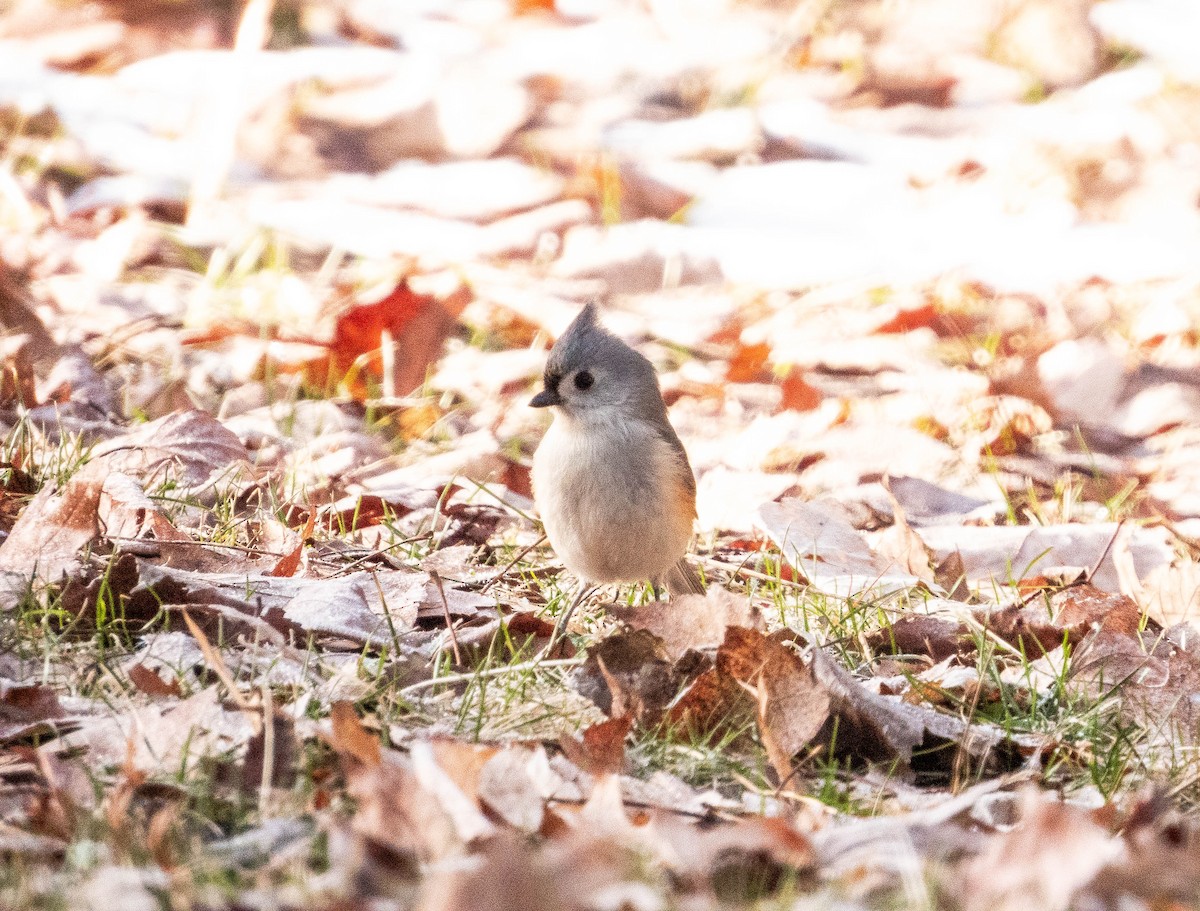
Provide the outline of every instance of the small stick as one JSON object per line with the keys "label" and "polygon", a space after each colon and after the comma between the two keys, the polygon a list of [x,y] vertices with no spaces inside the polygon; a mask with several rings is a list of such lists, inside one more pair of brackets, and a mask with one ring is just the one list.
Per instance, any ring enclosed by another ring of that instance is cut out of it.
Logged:
{"label": "small stick", "polygon": [[1093,566],[1087,572],[1086,582],[1091,583],[1103,562],[1109,555],[1119,535],[1125,524],[1125,520],[1123,519],[1118,522],[1117,527],[1100,556]]}
{"label": "small stick", "polygon": [[498,575],[487,581],[479,590],[480,595],[485,592],[493,585],[506,575],[509,570],[519,562],[532,550],[546,540],[546,536],[544,532],[534,543],[526,547],[503,568]]}
{"label": "small stick", "polygon": [[586,659],[581,656],[563,659],[545,660],[535,659],[522,663],[477,671],[446,675],[415,683],[401,689],[398,693],[403,696],[440,685],[467,682],[483,677],[494,677],[547,667],[568,667],[582,664]]}
{"label": "small stick", "polygon": [[462,658],[453,622],[450,613],[443,582],[437,570],[430,570],[429,575],[436,586],[441,597],[443,611],[446,621],[456,665],[462,666]]}
{"label": "small stick", "polygon": [[191,634],[196,641],[202,653],[217,676],[226,687],[230,694],[230,698],[238,705],[239,709],[256,720],[258,714],[253,708],[237,686],[223,658],[211,643],[187,610],[182,610],[181,614]]}
{"label": "small stick", "polygon": [[551,653],[559,640],[566,635],[568,624],[572,615],[582,601],[589,595],[596,590],[597,586],[590,586],[584,581],[580,579],[578,593],[569,606],[557,619],[548,643],[535,658],[535,662]]}
{"label": "small stick", "polygon": [[269,801],[274,774],[275,754],[275,737],[274,710],[272,694],[268,683],[264,680],[261,687],[263,720],[263,762],[259,793],[259,814],[265,817],[269,808]]}

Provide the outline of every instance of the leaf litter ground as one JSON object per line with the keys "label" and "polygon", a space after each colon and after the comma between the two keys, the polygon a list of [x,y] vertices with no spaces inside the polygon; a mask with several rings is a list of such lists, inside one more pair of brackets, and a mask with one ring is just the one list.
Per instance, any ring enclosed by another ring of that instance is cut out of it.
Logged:
{"label": "leaf litter ground", "polygon": [[[640,9],[560,14],[552,4],[510,4],[486,23],[459,10],[344,8],[333,21],[312,3],[271,19],[272,51],[253,50],[256,3],[237,21],[200,3],[172,9],[172,22],[107,6],[86,26],[23,3],[0,28],[0,135],[3,139],[0,390],[0,894],[10,907],[639,908],[694,906],[1036,908],[1189,906],[1198,900],[1196,558],[1200,538],[1197,223],[1183,124],[1196,115],[1194,77],[1164,34],[1128,27],[1110,4],[989,4],[943,54],[933,2],[872,13],[838,3],[802,16],[730,3],[682,28]],[[558,651],[538,657],[573,587],[540,533],[527,468],[542,425],[528,407],[549,341],[594,296],[612,327],[651,355],[698,475],[700,531],[692,558],[710,592],[657,604],[637,585],[593,596]],[[226,50],[204,50],[236,27],[253,99],[222,89]],[[125,142],[110,148],[86,125],[124,117]]]}

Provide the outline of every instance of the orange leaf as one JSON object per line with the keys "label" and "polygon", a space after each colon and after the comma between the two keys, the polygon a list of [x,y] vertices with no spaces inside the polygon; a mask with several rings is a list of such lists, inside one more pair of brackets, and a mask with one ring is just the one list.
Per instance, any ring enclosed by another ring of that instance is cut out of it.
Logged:
{"label": "orange leaf", "polygon": [[[391,293],[378,302],[353,306],[338,317],[330,347],[331,365],[339,379],[343,377],[353,397],[363,400],[381,388],[385,394],[407,394],[424,382],[429,366],[440,356],[444,342],[454,326],[454,319],[444,305],[432,297],[415,294],[403,279]],[[324,377],[313,376],[313,380],[322,381]]]}
{"label": "orange leaf", "polygon": [[583,731],[582,742],[572,737],[563,737],[559,743],[570,760],[591,774],[618,774],[623,770],[625,759],[625,741],[633,722],[632,716],[626,715],[592,725]]}
{"label": "orange leaf", "polygon": [[818,407],[822,399],[821,393],[804,379],[803,371],[797,367],[793,366],[781,382],[782,398],[780,405],[780,410],[802,411],[809,411]]}
{"label": "orange leaf", "polygon": [[730,359],[726,377],[728,382],[752,382],[760,380],[771,352],[771,347],[766,341],[751,345],[744,345],[739,343]]}
{"label": "orange leaf", "polygon": [[876,332],[882,334],[897,334],[931,326],[938,320],[938,314],[934,306],[928,302],[916,307],[897,310],[896,314],[876,328]]}
{"label": "orange leaf", "polygon": [[307,522],[294,548],[280,558],[267,575],[278,577],[293,577],[301,566],[304,546],[313,533],[316,517],[316,511],[310,509]]}
{"label": "orange leaf", "polygon": [[382,752],[378,737],[370,733],[363,725],[351,703],[344,701],[338,701],[332,707],[330,717],[333,729],[332,744],[337,751],[351,756],[368,767],[378,766],[381,762]]}
{"label": "orange leaf", "polygon": [[178,680],[165,681],[153,670],[143,664],[139,663],[131,667],[128,672],[129,679],[139,691],[152,696],[180,696],[181,692]]}

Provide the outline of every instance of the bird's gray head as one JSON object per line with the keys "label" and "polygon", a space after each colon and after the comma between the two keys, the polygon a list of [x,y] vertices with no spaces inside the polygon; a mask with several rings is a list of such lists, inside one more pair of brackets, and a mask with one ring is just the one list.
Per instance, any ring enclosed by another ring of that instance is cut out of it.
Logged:
{"label": "bird's gray head", "polygon": [[544,374],[544,389],[530,401],[532,407],[556,406],[571,417],[667,419],[654,367],[646,358],[599,325],[596,305],[588,304],[556,342],[550,352]]}

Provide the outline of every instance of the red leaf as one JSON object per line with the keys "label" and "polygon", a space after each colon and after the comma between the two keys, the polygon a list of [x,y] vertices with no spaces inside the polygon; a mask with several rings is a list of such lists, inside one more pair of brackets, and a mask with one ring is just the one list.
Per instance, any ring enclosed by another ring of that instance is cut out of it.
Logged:
{"label": "red leaf", "polygon": [[[364,399],[381,388],[385,394],[407,394],[424,383],[429,366],[440,356],[444,342],[454,326],[454,317],[444,304],[429,296],[417,295],[403,279],[391,293],[378,302],[353,306],[338,317],[330,347],[331,366],[356,398]],[[312,377],[320,382],[325,377]]]}

